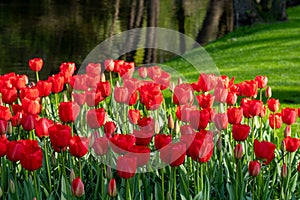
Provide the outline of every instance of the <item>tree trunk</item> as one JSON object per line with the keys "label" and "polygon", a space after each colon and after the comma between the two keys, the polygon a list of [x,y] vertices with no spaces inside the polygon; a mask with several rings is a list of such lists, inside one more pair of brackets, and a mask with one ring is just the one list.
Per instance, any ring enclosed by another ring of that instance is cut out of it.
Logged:
{"label": "tree trunk", "polygon": [[221,17],[222,16],[224,11],[224,7],[226,0],[210,0],[207,12],[203,23],[202,28],[198,34],[196,41],[202,45],[207,44],[207,43],[216,39],[217,39],[218,34],[219,30],[219,25]]}
{"label": "tree trunk", "polygon": [[[158,23],[159,5],[159,0],[148,0],[147,9],[147,27],[157,27]],[[156,48],[147,48],[145,49],[144,62],[145,64],[154,63],[156,62],[157,58],[156,52],[157,52]],[[146,47],[152,46],[156,46],[156,31],[153,29],[152,29],[146,33]]]}

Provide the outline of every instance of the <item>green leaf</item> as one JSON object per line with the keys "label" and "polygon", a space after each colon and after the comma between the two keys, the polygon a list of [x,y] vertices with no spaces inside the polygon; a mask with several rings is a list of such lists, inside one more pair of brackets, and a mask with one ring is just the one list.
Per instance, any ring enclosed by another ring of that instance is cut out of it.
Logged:
{"label": "green leaf", "polygon": [[67,200],[67,191],[66,182],[64,176],[62,176],[61,179],[61,194],[60,199],[63,200]]}

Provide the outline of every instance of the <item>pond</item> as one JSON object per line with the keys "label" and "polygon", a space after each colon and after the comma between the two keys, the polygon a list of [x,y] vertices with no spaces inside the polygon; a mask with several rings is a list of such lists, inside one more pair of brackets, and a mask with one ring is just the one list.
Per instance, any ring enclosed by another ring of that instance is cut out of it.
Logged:
{"label": "pond", "polygon": [[[143,0],[86,0],[82,1],[52,0],[8,0],[0,2],[0,73],[2,74],[13,71],[17,73],[25,73],[33,80],[34,74],[30,71],[27,63],[30,58],[36,57],[40,57],[44,59],[45,65],[40,74],[41,78],[44,79],[49,75],[57,72],[60,64],[65,61],[75,62],[78,67],[91,50],[97,45],[107,38],[111,36],[133,28],[145,27],[152,23],[152,25],[171,29],[182,32],[188,36],[195,38],[202,24],[203,19],[205,15],[207,4],[207,0],[155,0],[151,1]],[[137,62],[138,64],[145,63],[147,51],[143,50],[139,50],[128,56],[123,58]],[[167,52],[157,51],[153,57],[155,62],[162,62],[174,56]]]}

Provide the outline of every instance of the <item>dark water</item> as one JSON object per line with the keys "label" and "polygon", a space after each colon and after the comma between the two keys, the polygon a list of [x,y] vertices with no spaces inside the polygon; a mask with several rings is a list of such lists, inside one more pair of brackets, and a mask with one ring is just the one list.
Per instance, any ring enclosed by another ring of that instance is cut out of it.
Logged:
{"label": "dark water", "polygon": [[[56,73],[61,62],[68,61],[75,62],[78,67],[91,50],[98,44],[107,38],[115,34],[120,33],[126,30],[140,26],[145,27],[149,22],[154,21],[156,26],[167,28],[183,32],[188,36],[195,38],[198,32],[201,27],[205,12],[207,1],[195,0],[147,0],[143,1],[135,0],[87,0],[83,1],[51,0],[0,0],[0,73],[3,74],[12,71],[19,73],[26,73],[30,78],[34,78],[34,74],[30,71],[27,63],[30,58],[37,57],[42,57],[46,63],[40,74],[43,80],[52,73]],[[141,51],[133,52],[127,59],[136,61],[138,63],[144,63],[146,57],[147,51],[143,50]],[[162,62],[173,56],[169,53],[161,51],[157,51],[154,55],[156,62]],[[132,25],[132,21],[136,22],[137,16],[141,16],[139,25]],[[157,3],[155,11],[151,10],[153,1]],[[138,6],[142,6],[144,12],[140,12]],[[133,9],[135,5],[137,9]]]}

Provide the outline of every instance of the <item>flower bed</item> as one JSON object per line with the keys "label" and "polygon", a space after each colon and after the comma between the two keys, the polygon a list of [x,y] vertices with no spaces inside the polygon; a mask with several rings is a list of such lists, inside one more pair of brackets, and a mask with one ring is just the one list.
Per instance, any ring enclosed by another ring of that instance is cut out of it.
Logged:
{"label": "flower bed", "polygon": [[[70,62],[61,64],[59,73],[51,76],[46,80],[39,80],[38,73],[43,68],[43,60],[39,58],[29,60],[29,67],[36,72],[37,81],[29,84],[27,75],[18,75],[14,73],[5,74],[0,77],[1,92],[0,121],[1,188],[0,196],[5,199],[69,199],[73,197],[88,199],[124,198],[129,199],[253,199],[300,199],[298,171],[300,171],[298,147],[300,143],[296,133],[291,133],[291,126],[296,123],[300,110],[292,108],[280,108],[280,101],[271,97],[272,93],[266,76],[257,76],[252,80],[235,83],[233,78],[201,73],[197,81],[192,83],[186,83],[179,79],[176,85],[172,80],[171,75],[158,66],[136,68],[134,63],[117,60],[107,60],[103,63],[89,63],[86,67],[85,73],[74,75],[76,69],[75,64]],[[263,93],[267,100],[263,102]],[[107,82],[104,74],[109,77]]]}

